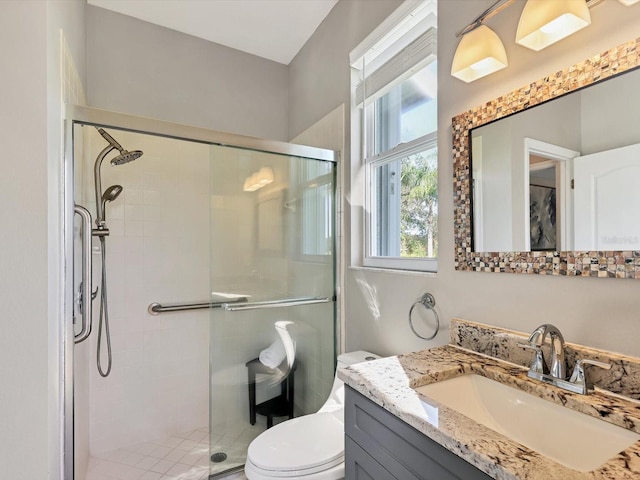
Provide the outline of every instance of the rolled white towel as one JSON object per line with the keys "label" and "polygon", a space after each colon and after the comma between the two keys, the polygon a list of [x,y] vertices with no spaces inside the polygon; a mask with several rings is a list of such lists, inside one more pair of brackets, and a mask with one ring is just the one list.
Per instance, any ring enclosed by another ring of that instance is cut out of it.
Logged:
{"label": "rolled white towel", "polygon": [[270,345],[270,346],[260,352],[259,357],[259,361],[266,366],[270,368],[275,368],[279,366],[286,357],[286,352],[283,344],[280,338],[279,338]]}

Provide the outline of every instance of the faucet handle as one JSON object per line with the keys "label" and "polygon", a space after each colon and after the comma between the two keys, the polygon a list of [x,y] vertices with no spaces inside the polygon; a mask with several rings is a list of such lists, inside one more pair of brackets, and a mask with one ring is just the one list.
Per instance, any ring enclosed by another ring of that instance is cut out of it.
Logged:
{"label": "faucet handle", "polygon": [[593,365],[607,370],[611,369],[611,365],[612,364],[589,359],[577,359],[573,372],[568,382],[583,386],[583,394],[587,394],[589,390],[591,390],[593,386],[592,382],[588,378],[585,373],[585,365]]}
{"label": "faucet handle", "polygon": [[536,353],[535,354],[530,365],[530,370],[539,373],[546,374],[549,370],[544,358],[542,351],[541,346],[535,343],[531,342],[525,343],[518,343],[517,345],[522,348],[532,350]]}

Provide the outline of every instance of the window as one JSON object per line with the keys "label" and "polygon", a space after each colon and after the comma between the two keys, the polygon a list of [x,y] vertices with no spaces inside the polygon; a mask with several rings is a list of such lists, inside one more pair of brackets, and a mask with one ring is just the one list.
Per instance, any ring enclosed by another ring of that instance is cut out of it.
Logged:
{"label": "window", "polygon": [[[364,182],[364,246],[363,265],[369,266],[429,271],[437,271],[438,234],[437,145],[437,69],[436,46],[436,1],[419,1],[419,7],[392,19],[393,23],[381,26],[383,34],[373,32],[374,40],[364,47],[358,47],[352,54],[354,105],[353,112],[355,119],[360,122],[360,137],[353,142],[361,147],[358,156],[364,175],[354,175],[353,181]],[[404,2],[409,6],[416,2]]]}
{"label": "window", "polygon": [[305,177],[302,184],[302,206],[303,212],[302,219],[302,256],[331,256],[333,251],[334,231],[333,205],[334,193],[333,172],[329,163],[307,161],[303,169]]}
{"label": "window", "polygon": [[320,263],[329,261],[334,250],[335,234],[334,216],[335,174],[334,164],[330,162],[308,159],[301,159],[297,158],[292,162],[290,172],[291,178],[297,181],[292,181],[287,200],[283,207],[289,211],[291,221],[295,221],[296,228],[291,231],[292,239],[292,245],[297,245],[296,255],[299,261]]}

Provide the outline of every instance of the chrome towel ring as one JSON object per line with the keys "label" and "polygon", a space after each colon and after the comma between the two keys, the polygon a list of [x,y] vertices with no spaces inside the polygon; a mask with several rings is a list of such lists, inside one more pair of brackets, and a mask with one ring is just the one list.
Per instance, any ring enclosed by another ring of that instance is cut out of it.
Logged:
{"label": "chrome towel ring", "polygon": [[[426,293],[422,295],[421,299],[413,304],[410,308],[408,318],[410,327],[413,333],[418,337],[425,340],[430,340],[436,337],[439,331],[439,326],[440,326],[438,314],[434,308],[435,304],[435,298],[430,293]],[[428,310],[432,311],[435,317],[436,321],[436,326],[435,331],[432,336],[428,337],[423,336],[419,334],[416,330],[413,325],[412,317],[412,313],[416,305],[421,305]]]}

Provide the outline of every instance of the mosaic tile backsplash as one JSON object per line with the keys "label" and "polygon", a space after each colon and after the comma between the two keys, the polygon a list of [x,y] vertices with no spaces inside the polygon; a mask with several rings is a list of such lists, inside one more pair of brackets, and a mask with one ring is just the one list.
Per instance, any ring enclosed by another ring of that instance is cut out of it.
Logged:
{"label": "mosaic tile backsplash", "polygon": [[[450,327],[450,344],[457,346],[495,358],[527,367],[531,364],[532,352],[516,345],[527,340],[529,333],[515,331],[459,319],[452,319]],[[595,386],[610,392],[640,401],[640,358],[632,357],[570,343],[565,343],[565,350],[567,365],[567,374],[571,373],[577,359],[590,359],[612,364],[610,371],[591,366],[587,373]],[[545,358],[549,358],[548,348],[545,352]],[[533,324],[531,331],[538,326]]]}

